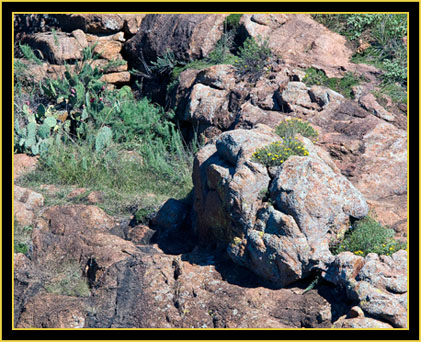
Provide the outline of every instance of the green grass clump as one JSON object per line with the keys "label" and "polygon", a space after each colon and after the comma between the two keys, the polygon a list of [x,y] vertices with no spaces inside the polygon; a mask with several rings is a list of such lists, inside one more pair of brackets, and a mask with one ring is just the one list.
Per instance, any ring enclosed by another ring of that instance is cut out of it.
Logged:
{"label": "green grass clump", "polygon": [[295,138],[296,134],[300,134],[305,137],[309,138],[313,141],[317,141],[318,133],[310,124],[299,119],[293,119],[289,119],[282,122],[275,128],[275,132],[282,138]]}
{"label": "green grass clump", "polygon": [[77,261],[73,260],[59,263],[54,263],[48,266],[49,276],[44,286],[46,291],[50,293],[70,296],[85,297],[90,297],[90,290],[86,279],[82,275],[81,267]]}
{"label": "green grass clump", "polygon": [[303,156],[307,156],[309,153],[304,147],[302,143],[295,139],[285,139],[285,140],[276,142],[259,149],[252,155],[252,160],[260,163],[268,167],[275,166],[279,166],[283,164],[290,156],[294,155]]}
{"label": "green grass clump", "polygon": [[29,250],[29,248],[32,242],[32,226],[21,226],[15,219],[14,222],[14,253],[20,253],[27,254]]}
{"label": "green grass clump", "polygon": [[240,19],[244,15],[242,14],[231,14],[227,16],[224,23],[228,30],[235,30],[238,28]]}
{"label": "green grass clump", "polygon": [[348,72],[341,78],[328,78],[323,71],[313,68],[306,69],[306,74],[303,80],[303,82],[309,86],[314,85],[320,85],[325,86],[332,89],[348,98],[353,99],[354,95],[352,89],[352,87],[359,84],[362,79],[358,76],[353,73]]}
{"label": "green grass clump", "polygon": [[406,244],[398,241],[394,239],[395,232],[391,229],[387,229],[371,217],[368,216],[354,223],[352,228],[347,232],[342,240],[333,244],[331,248],[332,253],[335,255],[345,251],[350,251],[357,255],[365,256],[370,253],[376,253],[380,255],[390,255],[401,249],[406,249]]}
{"label": "green grass clump", "polygon": [[[137,203],[139,207],[148,206],[157,206],[163,201],[171,197],[179,199],[185,197],[191,190],[193,186],[191,178],[193,159],[193,153],[187,149],[183,149],[179,154],[166,151],[163,145],[141,144],[131,154],[120,144],[113,144],[100,152],[94,151],[93,146],[84,141],[68,144],[63,143],[53,146],[47,155],[40,156],[39,167],[33,172],[24,176],[20,180],[20,185],[31,188],[36,188],[43,184],[52,184],[61,186],[64,190],[62,198],[68,193],[71,186],[84,187],[90,190],[100,191],[104,194],[102,203],[97,204],[110,215],[129,216],[130,212],[129,207]],[[62,203],[65,198],[51,199]]]}

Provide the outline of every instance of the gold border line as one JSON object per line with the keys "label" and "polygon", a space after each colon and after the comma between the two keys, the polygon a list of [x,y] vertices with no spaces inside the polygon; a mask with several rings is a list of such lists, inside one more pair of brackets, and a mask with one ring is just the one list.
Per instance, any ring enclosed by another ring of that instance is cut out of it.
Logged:
{"label": "gold border line", "polygon": [[[195,331],[208,330],[212,331],[217,330],[227,331],[244,330],[284,331],[285,330],[303,330],[302,328],[284,328],[280,329],[276,328],[80,328],[14,328],[14,302],[12,298],[12,331],[39,330],[43,331],[54,330],[77,330],[81,331],[96,330],[116,330],[120,331],[131,330],[158,330],[163,331],[172,330],[182,331],[193,330]],[[230,12],[226,11],[218,12],[160,12],[156,11],[152,12],[95,12],[76,11],[72,12],[30,12],[32,14],[199,14],[236,14],[256,14],[260,13],[265,14],[352,14],[356,12],[261,12],[257,11],[249,12]],[[407,284],[408,288],[407,295],[407,328],[326,328],[310,328],[305,330],[338,331],[353,331],[358,330],[381,331],[386,331],[409,330],[409,258],[408,256],[407,273]],[[379,11],[375,12],[358,12],[358,14],[407,14],[407,64],[408,90],[409,90],[409,12],[386,12]],[[407,157],[407,225],[407,252],[409,257],[409,158]],[[14,220],[12,220],[12,291],[14,295]],[[15,14],[25,14],[29,12],[12,12],[12,52],[14,48],[14,22],[13,18]],[[14,186],[14,147],[12,147],[12,186]],[[14,77],[12,77],[12,111],[14,119]],[[407,92],[407,127],[409,127],[409,91]],[[12,191],[12,214],[14,217],[14,191]],[[409,133],[407,128],[407,152],[409,152]],[[14,75],[14,54],[12,54],[12,75]],[[12,141],[14,136],[14,121],[12,118]],[[42,1],[30,0],[26,2],[56,2],[54,1]],[[223,0],[211,1],[214,2],[227,2]],[[268,1],[275,3],[281,1],[272,0]],[[166,2],[166,0],[158,0],[157,2]],[[256,2],[251,0],[245,0],[245,2]],[[86,2],[81,0],[73,1],[74,2]],[[338,2],[351,3],[348,1],[340,1]],[[318,1],[308,0],[311,2],[320,2]],[[373,0],[376,2],[385,2],[383,1]],[[4,0],[1,2],[13,2]],[[181,1],[184,2],[195,2],[193,1]],[[95,0],[93,2],[104,2]],[[133,0],[128,2],[139,2]],[[296,1],[299,2],[309,2],[307,1]],[[407,1],[410,2],[420,2],[418,1]],[[0,304],[3,298],[0,297]],[[205,341],[215,341],[213,340],[202,340]],[[354,1],[357,2],[366,2],[364,1]],[[106,0],[105,2],[114,2]],[[391,3],[396,1],[387,1]],[[297,342],[302,340],[293,340]],[[0,129],[2,124],[0,121]],[[2,280],[0,274],[0,281]],[[156,342],[160,340],[153,340]]]}

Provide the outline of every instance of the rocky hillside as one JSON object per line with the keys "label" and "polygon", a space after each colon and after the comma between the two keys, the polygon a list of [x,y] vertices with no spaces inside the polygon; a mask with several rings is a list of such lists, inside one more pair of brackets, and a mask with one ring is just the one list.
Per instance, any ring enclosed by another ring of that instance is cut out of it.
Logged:
{"label": "rocky hillside", "polygon": [[[340,20],[354,36],[345,36],[329,29],[329,16],[282,14],[231,15],[209,14],[140,14],[15,15],[14,105],[14,325],[19,328],[402,328],[407,327],[407,169],[406,94],[406,76],[400,68],[391,76],[390,62],[402,68],[402,55],[387,55],[388,44],[383,45],[383,55],[373,54],[380,46],[375,25],[386,27],[399,49],[406,49],[406,25],[398,17],[391,28],[381,15],[343,15]],[[360,19],[365,25],[351,26]]]}

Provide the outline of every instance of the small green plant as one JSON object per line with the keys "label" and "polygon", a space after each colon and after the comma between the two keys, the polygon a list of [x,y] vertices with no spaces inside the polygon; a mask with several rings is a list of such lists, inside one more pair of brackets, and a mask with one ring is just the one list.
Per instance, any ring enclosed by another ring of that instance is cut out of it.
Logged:
{"label": "small green plant", "polygon": [[225,22],[224,24],[227,28],[227,30],[235,30],[238,28],[240,19],[244,15],[242,14],[230,14],[225,18]]}
{"label": "small green plant", "polygon": [[176,60],[174,53],[170,50],[167,50],[165,54],[162,56],[158,56],[157,61],[155,62],[151,62],[152,65],[151,70],[157,72],[161,74],[165,74],[169,75],[172,71],[180,62]]}
{"label": "small green plant", "polygon": [[396,103],[400,103],[407,104],[407,93],[404,88],[397,84],[391,83],[389,84],[385,84],[381,86],[380,92],[375,92],[374,95],[381,101],[378,103],[381,103],[382,99],[384,93],[391,97],[392,101]]}
{"label": "small green plant", "polygon": [[312,281],[306,288],[302,293],[303,294],[304,294],[315,288],[321,284],[322,280],[321,274],[319,273],[318,273],[314,275],[314,279]]}
{"label": "small green plant", "polygon": [[20,243],[15,241],[14,244],[14,253],[19,253],[26,254],[28,251],[28,246],[24,243]]}
{"label": "small green plant", "polygon": [[371,217],[368,216],[363,219],[355,222],[350,230],[345,235],[341,241],[335,242],[331,247],[332,254],[338,254],[345,251],[350,251],[357,255],[364,256],[370,253],[375,253],[383,255],[390,255],[401,249],[406,249],[406,244],[405,244],[394,239],[395,232],[391,229],[387,229]]}
{"label": "small green plant", "polygon": [[206,59],[208,63],[213,65],[222,64],[233,64],[235,61],[235,56],[230,52],[233,47],[234,43],[234,37],[235,31],[226,31],[222,36],[220,40],[216,43],[215,48],[211,51]]}
{"label": "small green plant", "polygon": [[239,55],[235,62],[234,66],[236,67],[237,71],[240,76],[246,76],[250,82],[254,82],[258,80],[262,75],[270,71],[270,66],[272,55],[271,51],[268,45],[268,41],[264,41],[259,44],[256,40],[250,37],[244,41],[243,46],[239,48]]}
{"label": "small green plant", "polygon": [[50,274],[44,286],[46,291],[50,293],[65,295],[69,296],[86,297],[90,296],[90,289],[87,280],[82,275],[81,267],[76,260],[69,260],[71,261],[66,261],[55,263],[49,266],[49,272]]}
{"label": "small green plant", "polygon": [[134,216],[134,223],[137,224],[145,224],[145,225],[149,224],[149,223],[153,216],[156,211],[156,208],[152,207],[145,207],[137,210]]}
{"label": "small green plant", "polygon": [[291,139],[286,139],[282,141],[275,142],[271,144],[257,150],[253,153],[252,158],[253,161],[258,162],[268,167],[282,165],[291,155],[306,156],[310,153],[304,148],[303,144],[294,138]]}
{"label": "small green plant", "polygon": [[406,86],[407,80],[407,70],[406,63],[402,65],[401,61],[394,59],[396,60],[385,59],[383,65],[385,71],[381,77],[385,84],[390,84],[397,83],[403,86]]}
{"label": "small green plant", "polygon": [[348,72],[341,78],[328,78],[323,71],[313,68],[306,69],[306,74],[303,80],[303,82],[310,86],[313,85],[320,85],[325,86],[332,89],[348,98],[354,99],[352,87],[359,84],[362,79],[354,73]]}
{"label": "small green plant", "polygon": [[278,135],[283,138],[295,138],[296,134],[300,134],[305,137],[309,138],[313,141],[317,140],[318,135],[317,131],[313,129],[311,125],[299,119],[291,119],[285,120],[278,125],[275,130]]}
{"label": "small green plant", "polygon": [[105,83],[100,80],[106,70],[111,67],[115,66],[116,61],[110,61],[105,67],[101,68],[97,66],[93,68],[91,64],[99,56],[93,53],[95,46],[84,48],[82,60],[76,64],[73,71],[67,64],[64,77],[55,79],[47,78],[41,88],[43,94],[52,101],[54,105],[64,107],[68,113],[68,119],[71,123],[71,133],[81,138],[86,136],[87,126],[89,122],[95,122],[99,112],[104,109]]}
{"label": "small green plant", "polygon": [[18,223],[16,219],[14,221],[14,253],[20,253],[27,254],[29,251],[29,247],[31,243],[32,226],[22,226]]}
{"label": "small green plant", "polygon": [[38,65],[40,65],[43,63],[41,59],[37,57],[32,49],[29,45],[25,44],[19,44],[19,47],[22,54],[26,59]]}

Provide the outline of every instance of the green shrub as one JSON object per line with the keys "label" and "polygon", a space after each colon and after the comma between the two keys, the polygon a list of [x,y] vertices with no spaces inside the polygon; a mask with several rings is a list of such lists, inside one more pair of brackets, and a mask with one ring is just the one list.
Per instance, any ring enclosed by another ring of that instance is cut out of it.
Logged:
{"label": "green shrub", "polygon": [[91,66],[92,62],[100,56],[93,53],[95,46],[83,49],[83,56],[82,60],[76,63],[73,72],[66,64],[66,71],[63,77],[55,79],[47,78],[41,88],[42,92],[55,106],[65,108],[69,114],[68,119],[71,123],[72,132],[71,133],[79,138],[86,138],[87,124],[92,123],[98,126],[96,122],[98,114],[105,108],[104,100],[108,93],[105,87],[106,83],[100,80],[106,70],[122,63],[121,61],[110,61],[103,67]]}
{"label": "green shrub", "polygon": [[352,87],[359,84],[362,78],[353,73],[348,72],[341,78],[328,78],[323,71],[313,68],[306,69],[306,74],[303,80],[308,86],[315,85],[320,85],[325,86],[332,89],[348,98],[354,99]]}
{"label": "green shrub", "polygon": [[304,147],[302,143],[297,140],[293,138],[291,139],[286,139],[282,141],[275,142],[262,148],[256,150],[256,151],[252,156],[252,160],[260,163],[268,167],[282,165],[290,156],[294,155],[303,156],[307,156],[309,153]]}
{"label": "green shrub", "polygon": [[233,64],[235,61],[235,56],[231,53],[234,43],[234,39],[235,31],[226,31],[222,36],[220,40],[216,43],[215,48],[211,51],[206,59],[207,62],[213,65],[222,64]]}
{"label": "green shrub", "polygon": [[190,192],[193,186],[191,176],[193,160],[193,153],[181,144],[178,151],[169,152],[161,141],[157,143],[150,141],[144,144],[139,143],[131,154],[125,149],[123,145],[114,143],[100,151],[95,151],[95,135],[90,133],[91,139],[77,141],[66,143],[61,141],[52,145],[48,153],[40,156],[38,168],[33,172],[23,177],[20,181],[22,186],[29,187],[35,187],[41,184],[53,184],[61,186],[78,186],[100,191],[104,194],[104,201],[99,205],[111,215],[129,215],[128,207],[139,201],[143,205],[157,205],[170,197],[183,198]]}
{"label": "green shrub", "polygon": [[152,207],[145,207],[137,210],[134,216],[134,220],[135,224],[149,224],[149,223],[153,216],[156,210],[156,208]]}
{"label": "green shrub", "polygon": [[406,244],[405,244],[394,239],[395,232],[391,229],[386,228],[372,218],[368,216],[363,219],[355,222],[350,230],[345,235],[341,241],[334,243],[331,247],[332,254],[338,254],[345,251],[350,251],[357,255],[365,256],[370,253],[375,253],[383,255],[390,255],[401,249],[406,249]]}
{"label": "green shrub", "polygon": [[224,23],[227,28],[227,30],[235,30],[238,28],[240,19],[244,15],[242,14],[229,14],[225,19],[225,23]]}
{"label": "green shrub", "polygon": [[318,135],[317,131],[314,130],[310,124],[299,119],[288,119],[280,123],[275,129],[276,132],[280,137],[289,139],[294,138],[296,134],[300,134],[305,137],[309,138],[314,141],[317,140]]}
{"label": "green shrub", "polygon": [[157,60],[155,62],[151,62],[152,65],[151,70],[157,72],[161,74],[165,74],[169,75],[176,66],[180,64],[185,64],[178,61],[177,61],[174,54],[171,50],[167,50],[165,54],[162,56],[158,56]]}
{"label": "green shrub", "polygon": [[398,60],[391,60],[388,59],[384,60],[383,65],[385,71],[381,77],[384,82],[384,83],[389,84],[397,83],[403,86],[406,86],[407,78],[407,70],[406,65],[402,65],[402,63]]}
{"label": "green shrub", "polygon": [[246,76],[250,82],[254,82],[258,80],[262,75],[270,71],[270,66],[272,54],[267,41],[265,41],[260,44],[258,44],[251,36],[244,41],[243,46],[239,48],[239,55],[235,62],[234,66],[236,67],[237,71],[240,76]]}
{"label": "green shrub", "polygon": [[14,253],[21,253],[26,254],[28,251],[28,246],[24,243],[16,242],[15,240],[14,245]]}
{"label": "green shrub", "polygon": [[391,84],[385,84],[381,86],[380,91],[373,92],[376,97],[379,103],[385,106],[385,99],[383,99],[385,94],[389,96],[391,96],[390,97],[394,103],[402,103],[406,104],[407,102],[407,93],[403,87],[399,85],[394,83],[389,83]]}
{"label": "green shrub", "polygon": [[140,100],[136,100],[129,87],[123,87],[118,93],[108,99],[109,103],[97,116],[97,124],[101,126],[108,126],[112,130],[115,142],[124,144],[127,149],[135,149],[142,145],[153,145],[158,146],[165,152],[173,152],[183,148],[180,134],[175,131],[175,125],[172,121],[175,113],[171,111],[165,112],[162,107],[152,104],[146,97]]}
{"label": "green shrub", "polygon": [[14,222],[14,253],[20,253],[27,254],[29,250],[29,246],[31,245],[32,241],[31,234],[32,236],[32,226],[21,226],[15,219]]}

